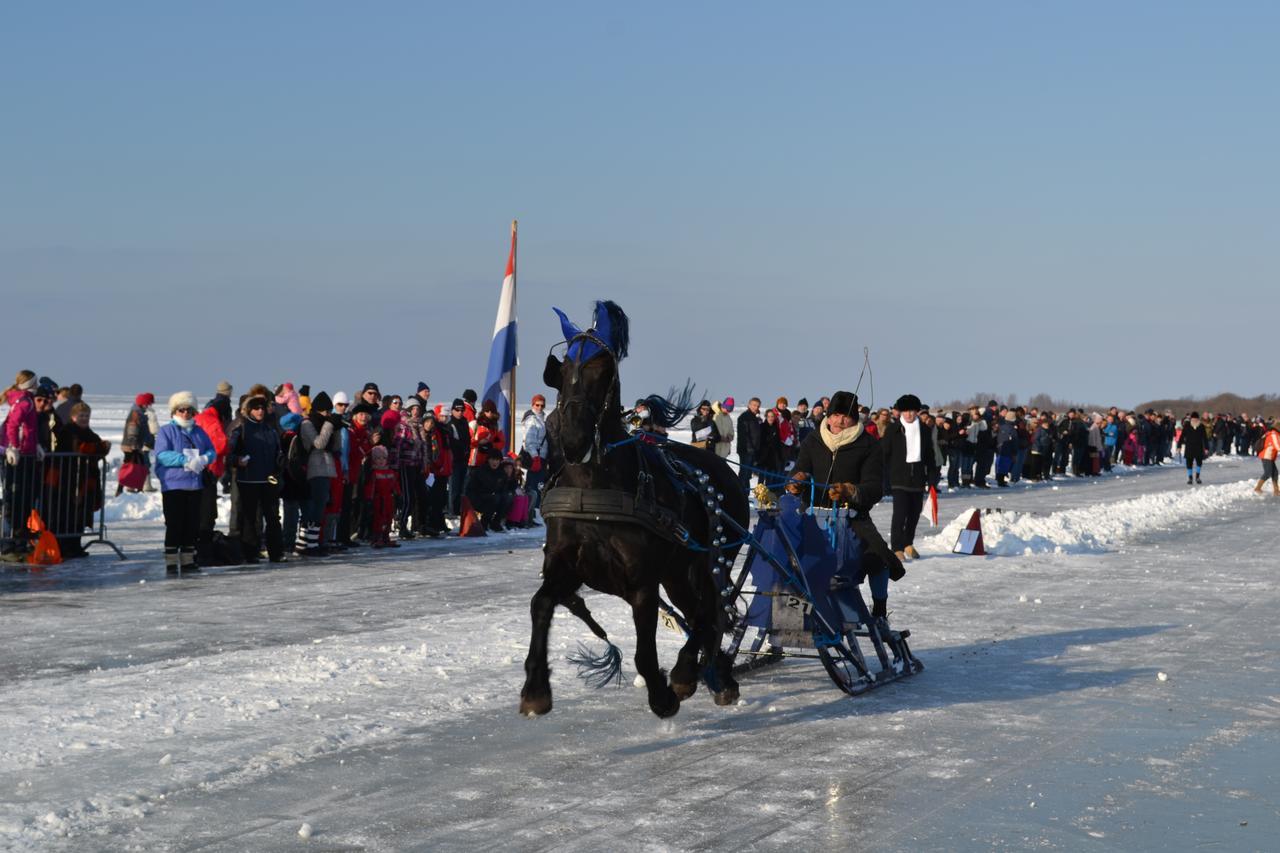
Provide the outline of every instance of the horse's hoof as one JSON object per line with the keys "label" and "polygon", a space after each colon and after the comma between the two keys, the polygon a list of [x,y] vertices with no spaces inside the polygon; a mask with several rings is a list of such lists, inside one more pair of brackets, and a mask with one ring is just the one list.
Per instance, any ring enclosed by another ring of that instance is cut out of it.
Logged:
{"label": "horse's hoof", "polygon": [[680,707],[680,700],[673,691],[668,690],[664,701],[651,699],[649,705],[654,714],[663,719],[669,718],[675,715],[678,711]]}
{"label": "horse's hoof", "polygon": [[683,701],[694,695],[697,689],[697,682],[696,681],[686,684],[672,682],[670,686],[679,701]]}
{"label": "horse's hoof", "polygon": [[740,696],[738,688],[734,687],[714,693],[713,696],[715,703],[720,706],[727,706],[736,704]]}
{"label": "horse's hoof", "polygon": [[552,708],[552,700],[550,694],[535,696],[522,696],[519,712],[523,716],[532,717],[547,714]]}

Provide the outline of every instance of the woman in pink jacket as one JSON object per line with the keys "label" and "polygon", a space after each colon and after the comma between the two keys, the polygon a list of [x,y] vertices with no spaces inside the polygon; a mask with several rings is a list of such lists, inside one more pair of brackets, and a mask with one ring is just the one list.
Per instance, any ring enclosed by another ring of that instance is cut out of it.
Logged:
{"label": "woman in pink jacket", "polygon": [[3,447],[3,513],[0,519],[0,552],[6,560],[21,560],[30,546],[25,526],[41,483],[41,462],[43,451],[38,442],[38,427],[33,393],[37,382],[35,372],[28,370],[18,371],[13,384],[3,394],[9,410],[4,422],[0,443]]}

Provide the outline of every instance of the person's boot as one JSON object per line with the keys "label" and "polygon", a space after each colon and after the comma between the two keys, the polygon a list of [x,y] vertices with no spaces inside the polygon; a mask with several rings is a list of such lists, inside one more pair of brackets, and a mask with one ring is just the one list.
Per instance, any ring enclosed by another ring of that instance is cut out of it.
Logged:
{"label": "person's boot", "polygon": [[901,562],[906,562],[907,558],[906,552],[902,550],[898,550],[893,553]]}
{"label": "person's boot", "polygon": [[198,565],[195,552],[193,550],[179,549],[178,555],[179,559],[179,568],[181,573],[198,573],[201,571]]}
{"label": "person's boot", "polygon": [[1191,474],[1188,474],[1187,484],[1192,486],[1193,482],[1193,478]]}
{"label": "person's boot", "polygon": [[179,573],[179,553],[177,548],[164,548],[164,559],[166,570],[166,574],[170,576],[177,576]]}
{"label": "person's boot", "polygon": [[1200,484],[1202,483],[1200,474],[1198,471],[1195,475],[1195,482],[1196,484]]}
{"label": "person's boot", "polygon": [[873,599],[873,605],[871,615],[873,620],[880,619],[887,619],[887,599]]}
{"label": "person's boot", "polygon": [[908,545],[904,550],[905,555],[911,559],[915,560],[920,558],[919,552],[915,549],[913,545]]}

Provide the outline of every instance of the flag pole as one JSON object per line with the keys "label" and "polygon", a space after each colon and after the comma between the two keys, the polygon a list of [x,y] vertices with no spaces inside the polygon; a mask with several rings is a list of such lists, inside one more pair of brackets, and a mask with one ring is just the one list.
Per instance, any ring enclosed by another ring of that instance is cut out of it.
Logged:
{"label": "flag pole", "polygon": [[[516,430],[516,408],[517,404],[516,391],[516,374],[518,370],[518,354],[511,372],[508,444],[509,452],[515,450]],[[518,263],[517,242],[517,233],[518,221],[513,219],[511,225],[512,249],[512,320],[516,320],[517,270]]]}

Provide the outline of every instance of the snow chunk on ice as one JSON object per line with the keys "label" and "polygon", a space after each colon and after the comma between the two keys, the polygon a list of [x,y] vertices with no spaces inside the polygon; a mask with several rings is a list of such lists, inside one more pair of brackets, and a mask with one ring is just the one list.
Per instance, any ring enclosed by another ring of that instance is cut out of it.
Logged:
{"label": "snow chunk on ice", "polygon": [[302,839],[306,840],[311,838],[313,831],[312,825],[304,822],[298,830],[298,834]]}

